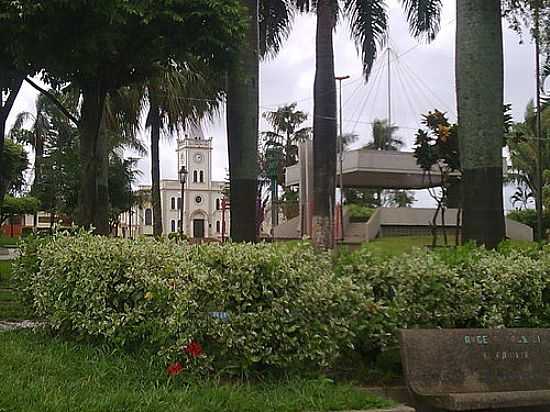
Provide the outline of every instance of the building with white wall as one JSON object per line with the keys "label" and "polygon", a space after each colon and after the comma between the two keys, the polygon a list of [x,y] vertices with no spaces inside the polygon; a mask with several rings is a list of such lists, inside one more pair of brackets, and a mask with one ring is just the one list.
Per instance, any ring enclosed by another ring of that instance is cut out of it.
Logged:
{"label": "building with white wall", "polygon": [[[184,222],[183,227],[184,234],[190,238],[202,238],[221,239],[223,231],[226,237],[229,232],[229,226],[230,214],[227,208],[224,213],[222,206],[223,193],[226,183],[222,181],[213,181],[212,176],[212,139],[204,137],[203,132],[197,127],[191,127],[183,138],[177,141],[178,170],[184,165],[188,172],[183,199]],[[181,183],[177,180],[164,179],[160,181],[163,235],[179,232],[182,202],[181,195]],[[147,235],[153,235],[153,210],[149,195],[141,204],[133,208],[131,228],[127,212],[121,218],[120,230],[122,236],[129,237],[131,230],[132,236]],[[142,193],[151,193],[151,185],[138,187]]]}

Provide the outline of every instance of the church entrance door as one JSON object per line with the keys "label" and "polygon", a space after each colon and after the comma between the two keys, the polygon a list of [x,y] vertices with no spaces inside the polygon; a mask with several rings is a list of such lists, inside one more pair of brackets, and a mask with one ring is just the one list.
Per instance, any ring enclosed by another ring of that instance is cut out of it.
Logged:
{"label": "church entrance door", "polygon": [[205,220],[203,219],[194,219],[193,222],[193,237],[196,238],[203,238],[205,237],[205,233],[204,226]]}

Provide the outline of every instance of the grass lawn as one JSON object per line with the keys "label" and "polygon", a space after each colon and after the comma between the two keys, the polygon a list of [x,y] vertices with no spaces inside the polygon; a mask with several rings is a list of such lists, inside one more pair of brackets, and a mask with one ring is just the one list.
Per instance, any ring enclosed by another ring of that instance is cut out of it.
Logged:
{"label": "grass lawn", "polygon": [[13,237],[5,236],[4,234],[0,234],[0,247],[5,246],[16,246],[20,239],[19,237]]}
{"label": "grass lawn", "polygon": [[0,321],[5,320],[19,320],[30,319],[24,307],[16,301],[15,295],[12,289],[13,286],[11,280],[11,261],[0,261]]}
{"label": "grass lawn", "polygon": [[[415,248],[423,248],[432,244],[432,236],[402,236],[400,237],[389,237],[379,238],[371,242],[365,244],[366,248],[376,254],[382,256],[397,256],[410,251]],[[511,243],[514,248],[523,249],[536,246],[536,242],[518,241],[511,241]],[[449,236],[448,241],[450,246],[454,246],[454,236]],[[442,238],[438,238],[438,245],[442,245],[443,242]]]}
{"label": "grass lawn", "polygon": [[335,384],[327,380],[300,380],[294,379],[277,383],[239,384],[217,383],[213,381],[190,381],[184,372],[175,378],[169,378],[164,372],[164,366],[152,363],[145,358],[121,354],[110,354],[90,346],[71,343],[39,333],[35,334],[29,331],[0,332],[0,411],[59,411],[63,410],[94,411],[133,411],[254,412],[317,411],[363,409],[385,407],[390,403],[346,384]]}

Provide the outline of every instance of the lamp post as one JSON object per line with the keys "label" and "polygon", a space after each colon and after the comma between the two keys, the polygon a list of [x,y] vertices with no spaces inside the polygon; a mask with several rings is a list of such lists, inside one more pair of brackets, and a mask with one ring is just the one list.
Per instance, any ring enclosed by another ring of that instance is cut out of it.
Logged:
{"label": "lamp post", "polygon": [[179,228],[180,236],[183,237],[184,217],[184,195],[185,185],[187,178],[188,172],[185,166],[182,166],[179,171],[179,180],[181,184],[181,196],[180,219],[180,223]]}
{"label": "lamp post", "polygon": [[338,76],[334,78],[339,82],[339,138],[338,142],[339,154],[339,175],[340,197],[340,208],[339,212],[340,228],[341,241],[345,240],[344,239],[344,234],[343,211],[343,201],[344,197],[343,192],[343,153],[344,149],[343,136],[342,104],[342,81],[351,78],[348,75],[344,76]]}
{"label": "lamp post", "polygon": [[[132,219],[134,200],[134,195],[132,186],[132,182],[130,182],[129,192],[129,196],[128,227],[129,231],[128,232],[128,237],[129,239],[133,239],[132,230]],[[130,162],[130,165],[132,169],[132,173],[134,173],[134,166],[137,166],[138,162],[142,159],[139,157],[128,157],[128,162]]]}

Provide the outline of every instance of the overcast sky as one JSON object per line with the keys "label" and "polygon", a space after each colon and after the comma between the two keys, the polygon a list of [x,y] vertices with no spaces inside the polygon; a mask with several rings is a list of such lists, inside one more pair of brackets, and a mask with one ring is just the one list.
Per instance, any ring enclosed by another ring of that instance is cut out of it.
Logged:
{"label": "overcast sky", "polygon": [[[456,105],[454,75],[455,0],[444,0],[441,31],[435,41],[430,44],[420,44],[409,36],[408,27],[399,2],[395,0],[387,0],[390,22],[392,55],[391,74],[393,83],[392,92],[392,121],[400,128],[397,135],[405,141],[410,150],[422,114],[435,108],[448,112],[452,121],[456,120]],[[313,110],[313,86],[315,63],[315,18],[312,14],[295,18],[292,34],[277,57],[260,65],[260,111],[273,110],[285,103],[298,102],[298,109],[311,114]],[[387,59],[382,51],[367,85],[362,78],[362,67],[345,21],[341,21],[334,36],[334,46],[336,75],[348,75],[352,77],[343,83],[343,123],[344,133],[357,133],[360,137],[359,146],[371,139],[371,122],[377,118],[387,118]],[[534,95],[534,48],[529,38],[521,45],[519,36],[509,30],[505,28],[505,103],[512,103],[514,119],[521,120],[527,103]],[[212,123],[203,125],[206,136],[213,136],[214,148],[213,155],[214,179],[225,179],[227,167],[227,148],[224,112]],[[161,148],[161,178],[177,178],[177,162],[174,139],[163,141]],[[32,111],[36,94],[26,84],[17,100],[8,125],[13,121],[14,114],[23,110]],[[150,158],[145,158],[138,163],[143,172],[140,183],[150,183]],[[430,204],[425,194],[418,194],[418,207]],[[267,130],[267,125],[262,121],[259,130]],[[144,142],[148,140],[144,133]]]}

